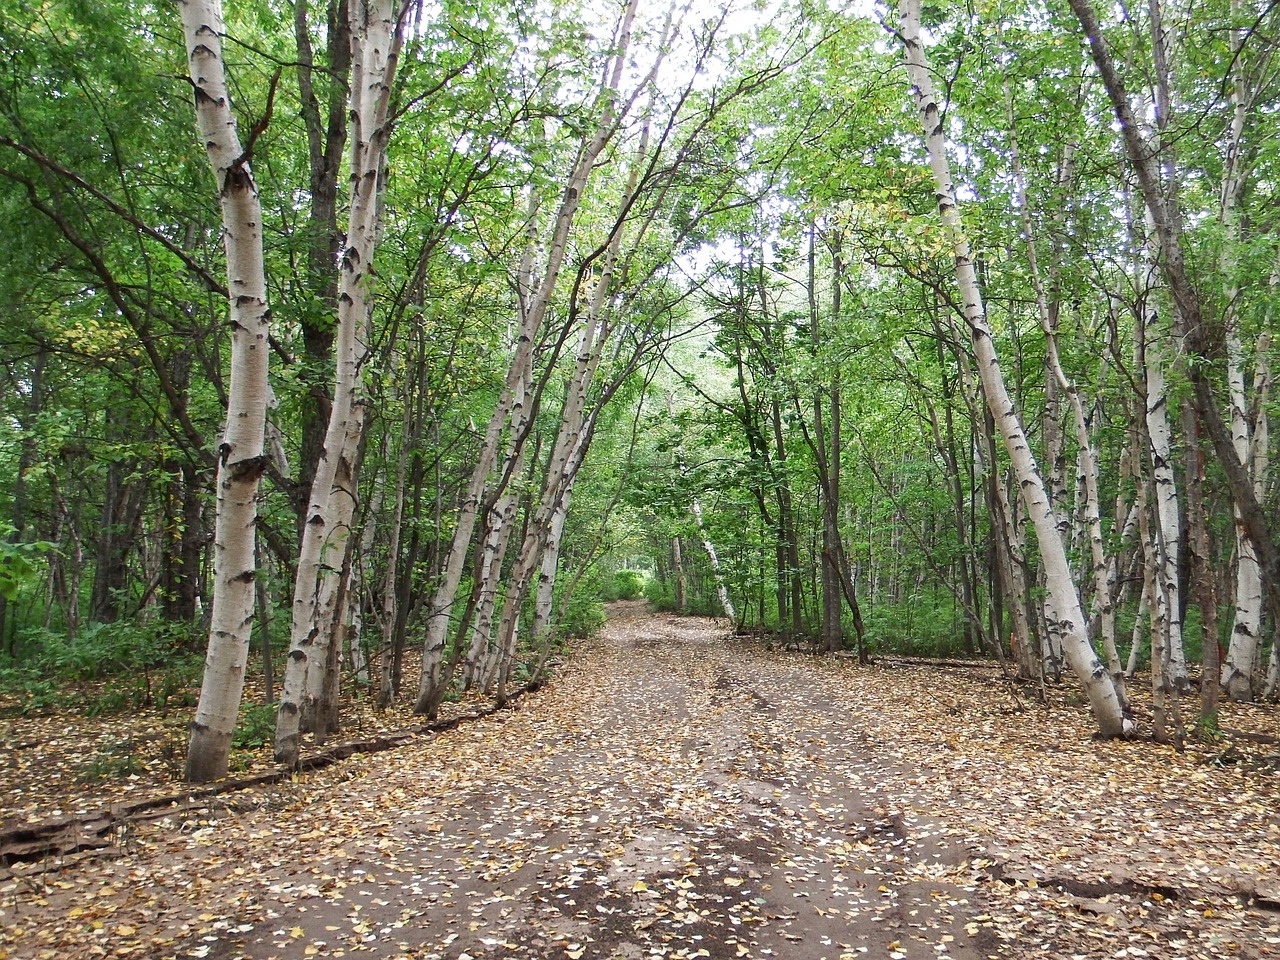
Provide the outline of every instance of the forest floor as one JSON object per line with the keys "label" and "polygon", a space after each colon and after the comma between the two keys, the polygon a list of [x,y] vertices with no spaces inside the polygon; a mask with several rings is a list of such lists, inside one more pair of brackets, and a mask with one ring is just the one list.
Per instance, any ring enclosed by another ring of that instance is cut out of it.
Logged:
{"label": "forest floor", "polygon": [[[603,637],[581,645],[548,686],[496,714],[299,777],[235,792],[122,825],[113,846],[60,860],[20,863],[0,871],[0,960],[49,960],[96,956],[240,958],[393,957],[413,960],[727,958],[923,960],[927,958],[1280,957],[1280,774],[1267,747],[1223,743],[1179,752],[1144,741],[1102,743],[1090,739],[1086,708],[1067,690],[1043,706],[1014,698],[992,669],[910,665],[896,669],[766,649],[710,620],[650,615],[641,604],[618,604]],[[119,791],[42,775],[42,743],[15,720],[0,773],[0,824],[16,824],[117,799]],[[145,754],[127,787],[132,794],[174,792]],[[1230,707],[1223,724],[1261,731],[1275,711]]]}

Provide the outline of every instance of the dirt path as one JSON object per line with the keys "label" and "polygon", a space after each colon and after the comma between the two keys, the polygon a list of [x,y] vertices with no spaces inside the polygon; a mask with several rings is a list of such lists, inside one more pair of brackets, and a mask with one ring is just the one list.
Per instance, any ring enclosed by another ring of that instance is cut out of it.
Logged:
{"label": "dirt path", "polygon": [[[1204,912],[1203,904],[1169,907],[1177,892],[1072,895],[1031,882],[995,883],[968,812],[946,805],[977,793],[962,770],[941,801],[937,780],[907,764],[916,753],[886,729],[872,690],[881,679],[846,666],[772,654],[729,640],[714,621],[643,616],[639,605],[615,606],[606,636],[573,659],[552,686],[513,710],[298,783],[236,796],[206,815],[177,814],[122,837],[117,858],[0,884],[0,960],[94,956],[276,958],[359,956],[454,960],[493,958],[785,958],[789,960],[1019,956],[1268,956],[1266,917],[1233,918],[1212,946],[1197,928],[1161,940],[1161,921],[1176,932]],[[1242,947],[1237,929],[1248,920],[1253,940]]]}

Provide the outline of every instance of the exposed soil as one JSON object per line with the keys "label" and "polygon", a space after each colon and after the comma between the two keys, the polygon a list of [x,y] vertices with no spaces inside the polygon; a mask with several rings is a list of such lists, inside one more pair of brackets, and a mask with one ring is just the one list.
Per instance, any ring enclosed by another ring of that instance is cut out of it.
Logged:
{"label": "exposed soil", "polygon": [[888,670],[776,651],[731,637],[717,621],[651,615],[634,603],[613,605],[605,636],[579,649],[550,686],[499,713],[382,753],[357,757],[298,779],[224,795],[206,806],[122,826],[112,848],[87,859],[14,866],[0,880],[0,960],[102,956],[268,958],[361,956],[459,960],[490,958],[887,958],[1280,956],[1280,825],[1276,774],[1241,763],[1215,766],[1148,744],[1094,744],[1077,707],[1016,713],[985,676],[950,677],[943,669]]}

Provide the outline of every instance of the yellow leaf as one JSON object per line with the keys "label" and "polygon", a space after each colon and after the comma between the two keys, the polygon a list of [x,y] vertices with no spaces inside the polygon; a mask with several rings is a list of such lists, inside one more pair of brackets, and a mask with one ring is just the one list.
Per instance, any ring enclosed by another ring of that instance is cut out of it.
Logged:
{"label": "yellow leaf", "polygon": [[633,893],[638,892],[646,892],[649,888],[645,882],[641,880],[637,880],[633,885],[632,890]]}
{"label": "yellow leaf", "polygon": [[290,937],[295,939],[300,938],[304,935],[304,931],[301,927],[295,926],[289,932]]}

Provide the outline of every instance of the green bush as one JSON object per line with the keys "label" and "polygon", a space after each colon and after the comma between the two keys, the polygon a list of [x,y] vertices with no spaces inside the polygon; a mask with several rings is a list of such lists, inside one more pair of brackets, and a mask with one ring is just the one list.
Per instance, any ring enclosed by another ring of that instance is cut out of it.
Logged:
{"label": "green bush", "polygon": [[70,680],[91,681],[122,675],[135,675],[160,668],[173,656],[186,656],[192,628],[188,625],[162,621],[143,625],[128,620],[114,623],[91,623],[70,639],[62,633],[40,628],[24,631],[25,663],[41,675]]}
{"label": "green bush", "polygon": [[643,571],[628,569],[624,569],[614,572],[608,599],[631,600],[638,599],[644,595],[647,577]]}
{"label": "green bush", "polygon": [[652,578],[645,586],[644,594],[646,598],[655,609],[661,612],[678,612],[678,606],[674,588],[665,582]]}
{"label": "green bush", "polygon": [[13,701],[9,709],[23,715],[37,714],[57,706],[63,702],[61,689],[57,681],[51,678],[43,677],[29,667],[16,667],[0,670],[0,695]]}
{"label": "green bush", "polygon": [[277,710],[276,704],[242,704],[240,710],[236,727],[232,736],[232,748],[240,750],[255,750],[273,742],[275,733]]}
{"label": "green bush", "polygon": [[866,637],[872,648],[883,652],[907,656],[940,657],[964,656],[963,624],[959,621],[953,597],[944,591],[925,591],[906,598],[894,605],[878,604],[865,613]]}
{"label": "green bush", "polygon": [[560,633],[566,637],[584,639],[598,634],[607,620],[602,602],[575,594],[570,600],[562,615],[560,626]]}

